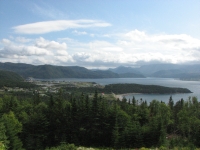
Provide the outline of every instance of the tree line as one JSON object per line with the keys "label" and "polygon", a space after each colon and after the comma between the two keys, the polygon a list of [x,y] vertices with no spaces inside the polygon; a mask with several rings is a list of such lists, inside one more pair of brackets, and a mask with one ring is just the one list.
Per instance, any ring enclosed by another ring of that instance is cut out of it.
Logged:
{"label": "tree line", "polygon": [[182,147],[200,147],[200,109],[199,111],[200,104],[195,96],[186,100],[181,99],[175,103],[171,96],[168,103],[161,102],[153,99],[149,104],[145,101],[133,98],[128,100],[124,98],[122,101],[118,100],[110,100],[105,98],[96,91],[94,93],[92,97],[86,94],[68,93],[61,89],[58,93],[45,98],[39,96],[37,92],[31,97],[16,97],[12,95],[5,95],[0,98],[0,144],[3,143],[8,150],[21,150],[19,149],[36,150],[50,149],[64,143],[79,146],[106,148],[112,148],[117,149],[124,148],[159,147],[174,148],[175,146]]}
{"label": "tree line", "polygon": [[[104,93],[110,94],[111,93],[119,94],[130,93],[143,93],[150,94],[154,93],[159,94],[165,94],[182,93],[192,93],[189,89],[185,88],[169,87],[162,86],[156,85],[146,85],[130,83],[124,83],[122,84],[109,84],[104,86],[106,87],[99,86],[101,87],[95,87],[99,92]],[[94,87],[62,87],[66,90],[72,92],[79,92],[90,93],[94,92]]]}

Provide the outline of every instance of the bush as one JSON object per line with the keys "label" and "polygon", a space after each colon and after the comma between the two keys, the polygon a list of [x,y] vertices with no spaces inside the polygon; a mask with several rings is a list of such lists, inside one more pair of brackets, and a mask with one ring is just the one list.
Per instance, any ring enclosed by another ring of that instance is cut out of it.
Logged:
{"label": "bush", "polygon": [[5,146],[1,141],[0,144],[0,150],[6,150]]}
{"label": "bush", "polygon": [[77,150],[77,147],[73,144],[61,144],[61,145],[57,147],[48,148],[45,150]]}
{"label": "bush", "polygon": [[167,148],[163,146],[160,146],[159,150],[167,150]]}

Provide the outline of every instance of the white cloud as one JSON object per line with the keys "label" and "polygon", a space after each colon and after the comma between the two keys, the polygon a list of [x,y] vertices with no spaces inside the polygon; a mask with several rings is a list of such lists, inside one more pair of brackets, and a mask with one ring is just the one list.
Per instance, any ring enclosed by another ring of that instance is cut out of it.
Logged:
{"label": "white cloud", "polygon": [[138,42],[144,41],[146,38],[147,37],[144,31],[132,30],[134,31],[131,31],[125,34],[125,36],[127,39],[128,40]]}
{"label": "white cloud", "polygon": [[71,47],[68,49],[74,48],[74,52],[78,52],[73,55],[73,59],[77,61],[84,62],[88,65],[89,63],[94,66],[100,63],[105,66],[108,64],[135,64],[142,61],[145,62],[157,62],[174,63],[178,63],[195,62],[200,61],[200,40],[185,34],[176,34],[172,35],[168,34],[148,34],[143,31],[135,30],[124,34],[120,34],[117,38],[118,40],[114,42],[100,41],[95,41],[87,43],[77,43],[78,46],[83,48],[80,52],[80,48]]}
{"label": "white cloud", "polygon": [[103,52],[113,52],[117,53],[115,52],[119,53],[117,52],[122,52],[123,50],[121,47],[117,46],[114,44],[110,43],[106,41],[92,41],[94,42],[90,42],[89,45],[91,50],[95,51],[95,50]]}
{"label": "white cloud", "polygon": [[67,49],[67,44],[63,42],[61,43],[55,41],[51,41],[44,39],[42,37],[31,41],[33,42],[28,44],[24,43],[16,43],[15,41],[11,41],[7,39],[3,39],[2,42],[4,46],[1,50],[0,48],[0,55],[1,59],[13,59],[12,62],[22,62],[26,63],[30,62],[31,64],[34,63],[38,64],[42,63],[49,64],[55,64],[53,63],[59,64],[64,61],[67,62],[73,62],[73,61],[72,57],[68,54]]}
{"label": "white cloud", "polygon": [[67,47],[66,43],[62,42],[64,43],[59,43],[55,41],[50,41],[43,39],[45,38],[40,37],[40,38],[36,40],[35,45],[36,46],[42,48],[44,48],[50,50],[66,50],[67,48]]}
{"label": "white cloud", "polygon": [[40,48],[33,46],[19,45],[11,44],[6,46],[1,51],[0,57],[1,56],[7,57],[16,56],[27,56],[34,55],[39,56],[48,55],[52,55],[52,53],[45,49],[41,48]]}
{"label": "white cloud", "polygon": [[57,64],[61,65],[64,64],[71,63],[75,62],[71,56],[69,55],[64,55],[62,56],[55,56],[56,60],[55,58]]}
{"label": "white cloud", "polygon": [[15,38],[16,42],[25,43],[30,42],[32,40],[24,37],[17,37]]}
{"label": "white cloud", "polygon": [[1,43],[5,45],[7,45],[11,43],[11,41],[7,39],[2,39]]}
{"label": "white cloud", "polygon": [[143,31],[134,30],[122,35],[121,34],[121,38],[118,42],[117,45],[122,48],[123,48],[126,53],[131,55],[134,56],[137,61],[159,61],[171,63],[181,63],[191,61],[199,61],[200,59],[199,57],[195,57],[190,53],[193,51],[197,52],[198,51],[194,49],[200,47],[200,40],[185,34],[181,34],[177,35],[177,34],[172,35],[166,34],[148,34]]}
{"label": "white cloud", "polygon": [[51,59],[51,57],[46,57],[48,56],[44,57],[37,57],[31,56],[27,61],[27,63],[32,64],[38,65],[45,64],[56,64],[55,61],[55,59]]}
{"label": "white cloud", "polygon": [[52,52],[51,52],[46,49],[33,46],[23,46],[22,49],[23,50],[21,54],[24,55],[31,55],[42,56],[49,55],[53,55]]}
{"label": "white cloud", "polygon": [[121,34],[115,34],[119,36],[110,36],[112,42],[102,40],[96,40],[89,42],[81,42],[68,37],[56,40],[48,40],[41,37],[37,39],[31,39],[31,41],[27,43],[16,43],[16,38],[8,39],[4,39],[1,41],[2,49],[0,49],[0,56],[2,60],[9,59],[7,60],[14,59],[12,62],[19,61],[34,63],[41,63],[59,65],[75,65],[91,67],[99,66],[102,67],[109,67],[126,64],[134,65],[140,62],[154,62],[177,63],[196,62],[200,62],[200,40],[185,34],[149,34],[143,31],[135,30],[127,33]]}
{"label": "white cloud", "polygon": [[74,60],[83,62],[88,60],[92,55],[88,53],[82,52],[78,52],[74,54],[73,57]]}
{"label": "white cloud", "polygon": [[87,35],[87,32],[84,31],[82,32],[75,30],[72,32],[77,35]]}
{"label": "white cloud", "polygon": [[51,32],[60,31],[72,28],[82,28],[99,27],[104,27],[111,26],[111,24],[103,21],[95,20],[57,20],[53,21],[49,21],[39,22],[29,24],[21,25],[13,27],[13,29],[15,33],[28,34],[42,34]]}

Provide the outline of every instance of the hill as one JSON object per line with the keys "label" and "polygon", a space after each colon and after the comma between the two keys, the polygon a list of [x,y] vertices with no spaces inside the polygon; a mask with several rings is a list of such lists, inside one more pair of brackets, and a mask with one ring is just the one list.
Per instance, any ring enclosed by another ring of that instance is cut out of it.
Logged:
{"label": "hill", "polygon": [[156,64],[144,65],[137,68],[127,67],[121,66],[116,68],[105,70],[90,70],[83,67],[77,66],[61,66],[45,65],[41,65],[37,66],[28,64],[18,63],[0,63],[0,69],[3,70],[12,71],[17,73],[24,78],[30,77],[42,79],[64,78],[139,78],[150,77],[171,78],[177,78],[185,80],[200,80],[200,66],[199,64],[191,65],[187,65],[167,64]]}
{"label": "hill", "polygon": [[24,82],[24,80],[21,76],[14,72],[8,71],[6,71],[0,70],[0,88],[5,87],[3,86],[8,87],[17,87],[24,88],[33,87],[36,85],[32,85],[34,84]]}
{"label": "hill", "polygon": [[[102,87],[98,87],[96,88],[99,93],[107,93],[105,94],[112,93],[118,94],[133,93],[137,93],[154,94],[166,94],[183,93],[192,93],[189,89],[185,88],[172,87],[168,87],[155,85],[151,85],[133,84],[108,84],[110,85],[106,85],[103,89]],[[80,92],[91,93],[95,90],[94,89],[93,87],[78,87],[80,88],[74,87],[65,87],[66,90],[72,92],[77,91],[75,92]]]}
{"label": "hill", "polygon": [[200,80],[200,73],[191,72],[190,74],[190,72],[186,72],[181,70],[176,69],[172,70],[174,69],[170,70],[161,70],[156,72],[151,75],[152,77],[156,77],[171,78],[177,78],[185,80]]}
{"label": "hill", "polygon": [[139,70],[136,68],[121,66],[114,68],[109,68],[110,72],[111,71],[119,74],[130,73],[140,74]]}
{"label": "hill", "polygon": [[16,73],[10,71],[6,71],[0,70],[0,80],[4,80],[4,81],[8,80],[13,81],[23,81],[23,78],[19,75]]}
{"label": "hill", "polygon": [[142,74],[140,72],[138,69],[138,68],[127,67],[123,66],[120,66],[116,68],[109,68],[108,70],[113,72],[119,74],[120,77],[123,78],[144,78],[146,77]]}
{"label": "hill", "polygon": [[108,92],[113,92],[118,94],[131,93],[143,93],[150,94],[154,93],[155,95],[155,93],[160,94],[165,94],[182,93],[192,93],[191,91],[185,88],[181,88],[167,87],[155,85],[149,85],[133,84],[110,84],[105,86],[104,90]]}
{"label": "hill", "polygon": [[173,64],[152,64],[150,65],[144,65],[139,68],[138,67],[138,72],[139,71],[146,76],[151,77],[171,78],[177,78],[187,80],[200,80],[200,64],[187,65]]}
{"label": "hill", "polygon": [[126,71],[127,68],[125,67],[120,67],[125,70],[122,72],[120,72],[120,68],[119,68],[117,72],[115,68],[114,71],[112,69],[106,70],[90,70],[83,67],[75,66],[60,66],[46,65],[42,65],[36,66],[27,64],[19,63],[0,63],[0,69],[5,70],[11,71],[15,72],[19,74],[23,77],[25,78],[30,77],[42,79],[63,78],[143,78],[144,76],[137,71],[134,71],[134,69],[128,68],[129,71]]}
{"label": "hill", "polygon": [[25,78],[30,77],[42,79],[59,78],[119,78],[120,76],[116,73],[114,73],[110,71],[106,71],[98,70],[94,71],[87,69],[83,67],[75,66],[60,66],[46,65],[42,65],[36,66],[27,64],[17,63],[0,63],[0,69],[5,70],[11,71],[15,72],[19,74],[23,77]]}

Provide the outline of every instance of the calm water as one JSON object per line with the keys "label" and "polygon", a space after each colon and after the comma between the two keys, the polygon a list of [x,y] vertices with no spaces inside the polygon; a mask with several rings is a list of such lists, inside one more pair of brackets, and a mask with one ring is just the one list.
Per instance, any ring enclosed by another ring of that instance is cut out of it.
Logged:
{"label": "calm water", "polygon": [[[158,85],[170,87],[176,87],[187,88],[194,93],[184,94],[172,94],[172,97],[175,102],[181,99],[182,97],[185,101],[186,100],[190,97],[188,96],[196,96],[200,101],[200,81],[184,81],[176,79],[168,78],[114,78],[96,79],[85,79],[69,78],[66,78],[62,79],[55,79],[58,81],[74,81],[91,82],[95,82],[99,84],[104,85],[118,83],[132,83],[150,85]],[[146,94],[131,94],[124,96],[128,99],[132,99],[133,96],[138,100],[142,99],[147,101],[148,102],[152,101],[154,99],[161,101],[168,102],[170,95],[170,94]]]}

